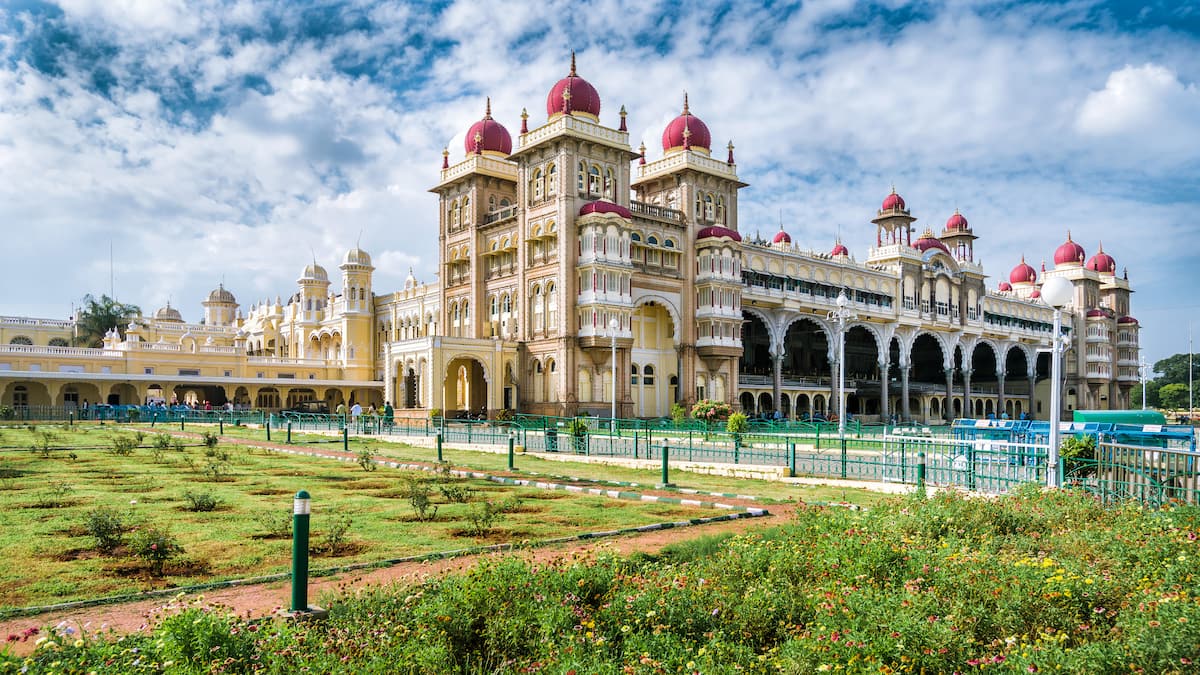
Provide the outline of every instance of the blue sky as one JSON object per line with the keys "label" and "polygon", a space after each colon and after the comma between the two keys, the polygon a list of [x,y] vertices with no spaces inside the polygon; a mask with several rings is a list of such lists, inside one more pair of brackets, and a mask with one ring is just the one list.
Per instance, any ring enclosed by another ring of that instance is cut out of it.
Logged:
{"label": "blue sky", "polygon": [[477,0],[451,3],[128,0],[11,1],[0,5],[0,222],[4,222],[7,278],[0,313],[63,317],[84,293],[108,292],[111,240],[118,297],[150,312],[170,300],[190,321],[201,318],[199,301],[223,279],[244,306],[291,292],[300,270],[313,257],[332,271],[358,239],[377,261],[376,291],[400,288],[410,266],[426,281],[436,272],[436,201],[426,190],[437,181],[443,146],[460,159],[463,134],[491,95],[494,115],[515,134],[525,107],[532,127],[545,121],[544,97],[578,51],[579,72],[601,92],[603,122],[616,127],[618,108],[626,105],[632,137],[658,156],[662,128],[679,110],[684,90],[720,148],[733,140],[741,176],[740,230],[774,232],[780,218],[800,245],[827,250],[839,232],[858,260],[874,241],[870,219],[893,183],[924,226],[938,228],[959,207],[980,237],[976,250],[996,285],[1023,256],[1037,268],[1071,232],[1091,255],[1101,241],[1137,289],[1133,304],[1149,362],[1187,349],[1186,323],[1200,321],[1200,6],[1185,2],[924,2],[688,3]]}

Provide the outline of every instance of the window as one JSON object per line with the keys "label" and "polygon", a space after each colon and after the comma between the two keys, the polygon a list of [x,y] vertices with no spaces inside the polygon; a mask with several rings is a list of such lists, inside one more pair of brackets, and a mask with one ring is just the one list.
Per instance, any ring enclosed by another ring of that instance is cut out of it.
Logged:
{"label": "window", "polygon": [[724,224],[726,221],[725,205],[724,198],[719,196],[716,202],[716,216],[717,222]]}
{"label": "window", "polygon": [[543,198],[544,190],[543,175],[541,169],[535,169],[530,184],[530,192],[532,201],[539,201]]}
{"label": "window", "polygon": [[659,244],[658,240],[654,235],[650,235],[647,239],[646,243],[652,246],[656,246]]}
{"label": "window", "polygon": [[545,192],[548,197],[554,197],[557,193],[557,169],[555,164],[551,163],[548,168],[546,182]]}
{"label": "window", "polygon": [[578,166],[577,181],[577,192],[582,195],[585,191],[586,183],[585,184],[587,170],[585,162],[580,162]]}
{"label": "window", "polygon": [[636,242],[641,242],[642,238],[640,234],[635,232],[630,235],[630,237],[631,241]]}
{"label": "window", "polygon": [[639,370],[637,365],[633,364],[631,367],[631,385],[638,385],[639,381]]}
{"label": "window", "polygon": [[463,197],[461,210],[462,209],[461,221],[464,226],[471,223],[470,201],[469,197]]}
{"label": "window", "polygon": [[704,216],[705,220],[711,221],[715,219],[714,206],[714,199],[712,194],[707,194],[704,198]]}
{"label": "window", "polygon": [[25,336],[17,336],[11,339],[10,344],[15,345],[32,345],[33,343],[29,337]]}
{"label": "window", "polygon": [[49,340],[48,345],[54,347],[67,347],[68,343],[66,339],[62,338],[53,338]]}
{"label": "window", "polygon": [[605,171],[604,190],[604,197],[608,199],[612,199],[615,191],[615,178],[613,170],[610,168]]}
{"label": "window", "polygon": [[666,239],[663,244],[664,247],[670,249],[675,247],[675,243],[671,240],[670,239]]}
{"label": "window", "polygon": [[144,370],[144,374],[150,375],[154,374],[154,368],[152,367],[145,367]]}
{"label": "window", "polygon": [[601,196],[603,187],[601,183],[601,174],[598,165],[592,165],[588,172],[588,196],[597,197]]}
{"label": "window", "polygon": [[643,370],[643,376],[642,383],[645,385],[654,385],[654,376],[655,374],[653,365],[646,365]]}

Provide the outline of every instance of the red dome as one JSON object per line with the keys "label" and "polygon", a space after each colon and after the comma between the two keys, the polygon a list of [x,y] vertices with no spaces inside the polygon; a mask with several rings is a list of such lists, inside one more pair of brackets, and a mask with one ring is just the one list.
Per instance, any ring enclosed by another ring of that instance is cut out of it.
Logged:
{"label": "red dome", "polygon": [[1089,318],[1104,318],[1108,317],[1108,313],[1104,310],[1099,308],[1095,308],[1088,311],[1085,315]]}
{"label": "red dome", "polygon": [[682,113],[668,124],[662,135],[662,144],[664,151],[676,150],[686,147],[709,151],[711,146],[711,135],[705,123],[699,118],[690,113],[687,94],[685,93],[684,103]]}
{"label": "red dome", "polygon": [[835,245],[830,254],[833,257],[849,255],[848,249],[839,241]]}
{"label": "red dome", "polygon": [[489,152],[500,153],[506,156],[510,155],[512,151],[512,142],[510,134],[504,126],[493,119],[491,115],[489,98],[487,102],[484,117],[472,125],[468,130],[464,140],[464,147],[468,155],[477,152]]}
{"label": "red dome", "polygon": [[[912,247],[923,252],[936,248],[949,254],[949,250],[945,244],[934,236],[931,230],[927,228],[921,237],[912,243]],[[898,195],[892,195],[898,197]]]}
{"label": "red dome", "polygon": [[792,240],[789,234],[784,231],[781,226],[780,231],[773,237],[772,243],[776,244],[785,243],[790,244]]}
{"label": "red dome", "polygon": [[955,213],[946,221],[946,230],[965,230],[969,228],[968,220],[956,209]]}
{"label": "red dome", "polygon": [[1085,257],[1085,252],[1081,245],[1074,243],[1071,237],[1069,230],[1067,241],[1056,249],[1054,256],[1054,261],[1056,266],[1061,265],[1082,264]]}
{"label": "red dome", "polygon": [[586,204],[580,208],[579,215],[613,213],[627,219],[632,219],[632,215],[629,209],[610,201],[604,200],[597,200]]}
{"label": "red dome", "polygon": [[601,107],[600,98],[595,88],[584,79],[576,75],[575,56],[572,52],[571,67],[568,76],[558,81],[551,90],[547,97],[547,114],[551,117],[563,113],[588,115],[598,119]]}
{"label": "red dome", "polygon": [[742,241],[740,234],[733,230],[719,226],[709,226],[698,231],[697,236],[697,240],[707,238],[719,238],[726,237],[738,242]]}
{"label": "red dome", "polygon": [[1117,320],[1117,324],[1131,324],[1135,325],[1139,323],[1134,317],[1130,316],[1123,316]]}
{"label": "red dome", "polygon": [[1035,289],[1030,295],[1031,300],[1032,299],[1036,299],[1041,298],[1041,294],[1040,290]]}
{"label": "red dome", "polygon": [[1097,253],[1088,260],[1085,267],[1090,270],[1109,275],[1115,274],[1115,261],[1113,257],[1103,251],[1103,247],[1101,242]]}
{"label": "red dome", "polygon": [[895,209],[901,210],[905,210],[906,206],[905,202],[901,196],[897,194],[893,186],[892,192],[885,198],[882,204],[881,210],[888,211]]}
{"label": "red dome", "polygon": [[1012,285],[1008,282],[1003,281],[999,283],[998,288],[999,291],[1006,292],[1012,291]]}
{"label": "red dome", "polygon": [[1022,256],[1021,262],[1011,270],[1009,278],[1011,283],[1015,284],[1026,283],[1036,283],[1037,279],[1037,272],[1032,266],[1028,265]]}

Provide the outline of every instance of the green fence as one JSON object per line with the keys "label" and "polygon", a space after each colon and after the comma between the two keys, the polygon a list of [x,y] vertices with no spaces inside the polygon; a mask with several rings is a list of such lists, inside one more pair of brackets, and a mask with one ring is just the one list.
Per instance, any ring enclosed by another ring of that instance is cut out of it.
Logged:
{"label": "green fence", "polygon": [[1120,444],[1101,440],[1093,457],[1072,459],[1064,462],[1063,487],[1085,490],[1107,503],[1132,499],[1153,507],[1179,503],[1200,505],[1200,467],[1197,463],[1198,455],[1190,451]]}
{"label": "green fence", "polygon": [[150,406],[121,406],[99,405],[90,406],[86,409],[73,406],[13,406],[0,408],[0,422],[94,421],[127,423],[134,422],[175,423],[179,422],[241,424],[263,424],[266,414],[259,410],[197,410],[180,406],[173,408],[165,408]]}

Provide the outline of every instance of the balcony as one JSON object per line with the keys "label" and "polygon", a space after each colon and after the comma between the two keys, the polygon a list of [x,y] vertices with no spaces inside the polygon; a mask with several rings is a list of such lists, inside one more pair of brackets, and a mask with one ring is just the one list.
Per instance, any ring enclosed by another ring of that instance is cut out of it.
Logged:
{"label": "balcony", "polygon": [[484,224],[488,225],[515,218],[518,212],[518,205],[512,205],[507,207],[501,208],[486,214],[484,218]]}
{"label": "balcony", "polygon": [[678,210],[647,203],[631,200],[630,205],[630,210],[633,214],[648,218],[667,222],[682,226],[684,223],[684,216],[683,212]]}

